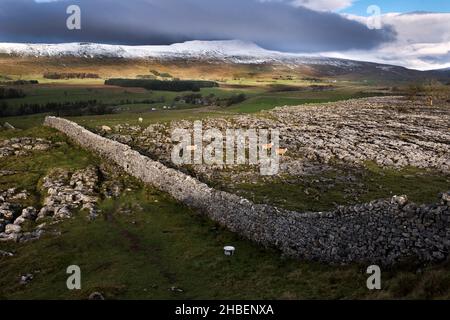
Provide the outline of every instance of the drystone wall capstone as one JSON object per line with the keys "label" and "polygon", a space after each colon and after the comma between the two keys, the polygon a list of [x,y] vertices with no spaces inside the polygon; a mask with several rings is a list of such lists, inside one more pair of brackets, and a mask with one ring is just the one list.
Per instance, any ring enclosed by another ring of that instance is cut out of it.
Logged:
{"label": "drystone wall capstone", "polygon": [[211,188],[191,176],[170,168],[139,153],[127,145],[99,136],[68,120],[55,117],[47,117],[44,124],[61,131],[81,146],[92,151],[122,167],[127,173],[169,194],[174,198],[190,207],[199,211],[230,230],[265,246],[278,248],[287,255],[302,259],[337,264],[344,264],[353,262],[374,263],[389,265],[406,258],[411,258],[425,262],[440,261],[447,257],[450,244],[450,194],[445,192],[436,204],[418,206],[407,201],[404,197],[396,197],[386,200],[377,200],[364,204],[337,208],[329,212],[301,213],[284,210],[268,205],[255,204],[239,196]]}

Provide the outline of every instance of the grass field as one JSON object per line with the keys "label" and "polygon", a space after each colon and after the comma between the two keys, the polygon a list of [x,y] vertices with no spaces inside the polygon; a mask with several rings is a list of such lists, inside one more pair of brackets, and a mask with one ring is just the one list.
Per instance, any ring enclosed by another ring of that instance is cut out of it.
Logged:
{"label": "grass field", "polygon": [[[246,98],[243,102],[226,107],[210,107],[176,102],[175,98],[191,94],[191,92],[150,91],[140,88],[123,88],[90,83],[90,78],[83,84],[74,84],[72,80],[60,80],[55,83],[47,83],[36,85],[17,86],[26,93],[26,97],[13,99],[2,99],[0,102],[8,104],[9,109],[18,110],[22,105],[56,103],[83,102],[95,100],[98,104],[102,104],[113,107],[114,114],[96,116],[76,117],[80,123],[94,123],[102,125],[114,124],[123,121],[134,123],[141,117],[145,120],[143,124],[184,118],[194,119],[198,117],[242,113],[253,113],[273,108],[278,106],[328,102],[381,94],[375,90],[379,87],[346,82],[341,84],[335,84],[329,89],[322,91],[315,90],[313,82],[301,80],[276,80],[270,79],[263,83],[259,82],[241,80],[242,84],[221,83],[220,88],[203,88],[199,93],[204,97],[213,96],[219,99],[226,99],[239,94],[244,94]],[[4,122],[8,122],[19,128],[28,128],[39,124],[47,114],[33,114],[0,118]],[[149,103],[141,101],[154,101]]]}
{"label": "grass field", "polygon": [[291,210],[302,212],[309,211],[314,212],[332,210],[338,205],[351,205],[357,203],[366,203],[376,199],[390,198],[395,195],[407,195],[410,200],[419,204],[435,203],[440,192],[447,189],[450,184],[450,175],[416,168],[405,168],[400,170],[381,168],[371,163],[359,168],[343,167],[335,167],[333,171],[325,172],[319,176],[291,177],[279,177],[273,181],[254,184],[237,183],[232,189],[225,188],[226,190],[237,193],[258,203],[267,203]]}
{"label": "grass field", "polygon": [[[102,199],[100,206],[103,212],[95,222],[89,222],[84,212],[55,226],[60,235],[47,234],[40,241],[24,244],[0,243],[0,250],[14,251],[15,257],[0,257],[0,298],[85,299],[94,291],[100,291],[109,299],[264,299],[437,298],[450,298],[450,276],[448,263],[430,266],[411,263],[384,270],[382,278],[384,290],[377,292],[367,291],[364,265],[334,266],[285,258],[276,250],[259,246],[227,231],[163,194],[124,175],[133,187],[131,191],[123,193],[118,199]],[[228,107],[216,107],[185,105],[168,111],[161,107],[183,93],[148,91],[142,89],[107,87],[95,81],[49,81],[39,86],[24,86],[27,98],[7,100],[11,105],[19,106],[23,103],[38,103],[92,100],[113,104],[120,109],[114,114],[74,117],[70,119],[88,127],[125,123],[145,125],[174,120],[233,115],[239,113],[252,113],[280,106],[332,101],[377,94],[377,87],[351,83],[339,83],[331,90],[318,92],[308,88],[312,83],[298,80],[246,79],[222,81],[220,88],[201,89],[201,94],[226,97],[243,92],[247,98],[244,102]],[[16,117],[0,118],[0,124],[7,121],[21,130],[17,131],[0,131],[0,139],[21,136],[43,137],[62,144],[44,153],[37,152],[25,157],[13,157],[0,158],[0,169],[17,171],[15,175],[0,177],[0,190],[15,186],[32,192],[31,204],[38,206],[43,196],[39,190],[40,181],[50,169],[58,167],[73,169],[83,168],[90,164],[99,164],[102,160],[70,143],[63,135],[41,126],[45,113]],[[355,189],[358,183],[375,186],[357,195],[361,201],[389,196],[393,193],[407,193],[414,201],[427,202],[435,200],[436,194],[450,184],[447,177],[431,172],[424,173],[413,169],[402,171],[386,171],[367,163],[365,170],[356,173]],[[239,189],[247,196],[257,202],[271,202],[283,207],[300,210],[321,210],[333,207],[335,202],[355,201],[345,197],[347,185],[337,183],[335,187],[326,190],[314,189],[314,176],[304,180],[291,183],[281,180],[271,184],[239,185]],[[78,264],[82,270],[82,291],[68,291],[65,285],[67,266]],[[165,101],[152,104],[128,103],[121,104],[122,100],[158,99],[162,97]],[[238,254],[231,258],[225,258],[222,249],[224,245],[235,245]],[[33,281],[26,285],[19,284],[20,275],[28,273],[35,275]],[[319,191],[324,195],[319,203],[315,197]],[[243,76],[251,69],[242,71]]]}

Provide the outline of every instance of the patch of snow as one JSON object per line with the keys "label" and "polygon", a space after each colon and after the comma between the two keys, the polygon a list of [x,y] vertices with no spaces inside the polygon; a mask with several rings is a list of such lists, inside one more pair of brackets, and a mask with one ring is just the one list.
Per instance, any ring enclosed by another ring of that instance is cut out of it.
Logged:
{"label": "patch of snow", "polygon": [[391,71],[396,68],[393,66],[383,65],[379,65],[381,66],[376,66],[376,68],[384,71]]}
{"label": "patch of snow", "polygon": [[303,64],[314,65],[316,64],[350,68],[360,66],[361,62],[319,56],[315,57],[302,54],[297,54],[266,50],[253,43],[236,40],[231,40],[227,41],[191,41],[169,45],[135,46],[113,45],[90,43],[37,44],[11,43],[0,43],[0,53],[12,55],[42,57],[69,56],[88,58],[108,58],[143,59],[149,58],[160,59],[189,59],[220,60],[235,63],[261,64],[264,63],[281,63],[289,65],[296,65]]}

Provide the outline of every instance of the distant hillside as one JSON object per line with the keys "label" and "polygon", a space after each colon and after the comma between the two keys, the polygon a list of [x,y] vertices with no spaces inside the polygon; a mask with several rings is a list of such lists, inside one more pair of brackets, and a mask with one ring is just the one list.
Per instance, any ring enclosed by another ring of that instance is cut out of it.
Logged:
{"label": "distant hillside", "polygon": [[191,41],[167,46],[128,46],[85,43],[51,44],[28,44],[0,43],[0,74],[11,75],[20,75],[39,74],[47,72],[94,72],[104,77],[119,76],[134,76],[148,73],[150,67],[159,68],[178,77],[202,77],[208,79],[251,77],[277,75],[308,76],[334,78],[348,80],[415,81],[434,77],[450,80],[450,70],[428,71],[419,71],[396,66],[316,56],[278,52],[266,50],[252,43],[237,41]]}

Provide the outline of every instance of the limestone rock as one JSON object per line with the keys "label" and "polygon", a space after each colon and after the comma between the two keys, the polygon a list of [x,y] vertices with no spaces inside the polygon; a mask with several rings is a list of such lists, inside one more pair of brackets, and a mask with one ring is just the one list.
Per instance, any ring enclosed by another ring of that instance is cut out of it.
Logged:
{"label": "limestone rock", "polygon": [[11,123],[5,122],[3,126],[5,128],[9,130],[15,130],[15,127],[10,124]]}
{"label": "limestone rock", "polygon": [[408,197],[406,195],[402,195],[400,196],[394,196],[392,199],[392,203],[396,203],[397,204],[401,207],[404,207],[408,202]]}
{"label": "limestone rock", "polygon": [[16,233],[20,233],[21,229],[22,228],[18,225],[12,224],[7,224],[5,228],[5,233],[8,234]]}

